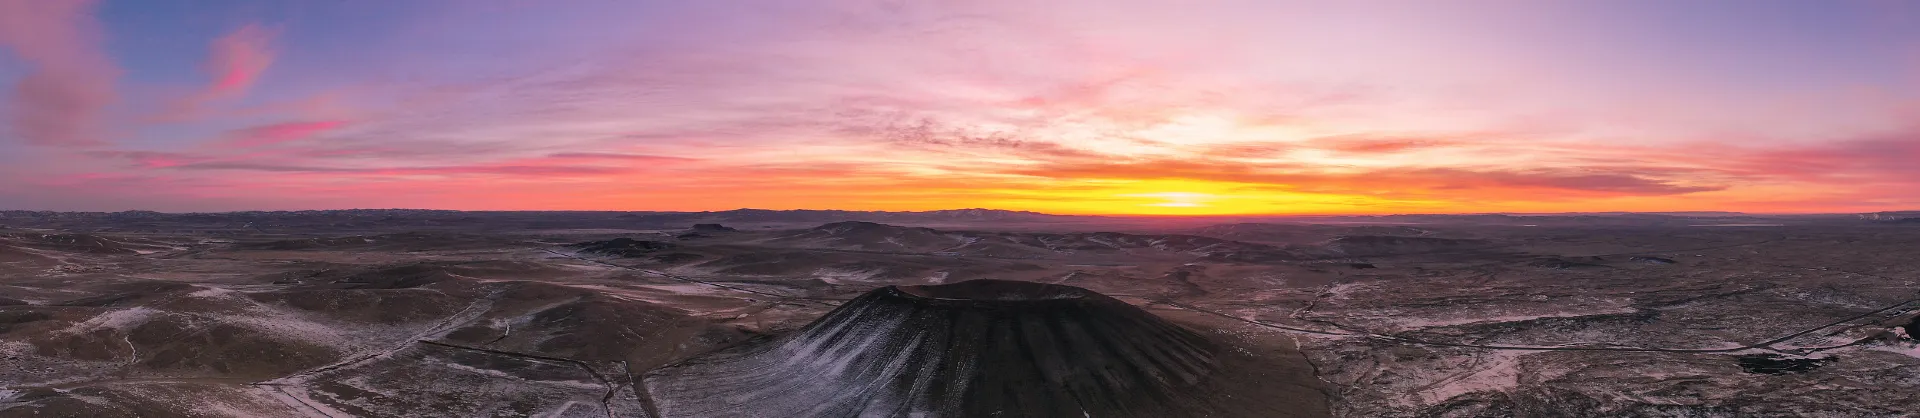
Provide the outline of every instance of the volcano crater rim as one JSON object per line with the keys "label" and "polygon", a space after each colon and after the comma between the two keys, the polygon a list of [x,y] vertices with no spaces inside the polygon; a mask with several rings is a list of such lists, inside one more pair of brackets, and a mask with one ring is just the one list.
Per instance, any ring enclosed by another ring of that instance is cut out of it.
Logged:
{"label": "volcano crater rim", "polygon": [[890,286],[893,292],[906,298],[939,301],[952,301],[978,303],[1011,304],[1098,299],[1102,296],[1094,291],[1072,286],[1022,281],[988,279],[979,279],[947,284],[929,285],[906,285]]}

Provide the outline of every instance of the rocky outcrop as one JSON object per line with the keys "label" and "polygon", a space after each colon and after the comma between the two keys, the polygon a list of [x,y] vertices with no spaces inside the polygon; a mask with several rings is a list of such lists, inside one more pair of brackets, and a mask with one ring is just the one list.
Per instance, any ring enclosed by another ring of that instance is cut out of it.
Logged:
{"label": "rocky outcrop", "polygon": [[726,232],[737,231],[737,229],[716,223],[702,223],[698,224],[694,224],[690,229],[695,232]]}
{"label": "rocky outcrop", "polygon": [[1677,264],[1677,261],[1672,259],[1652,256],[1635,256],[1630,258],[1630,261],[1651,264],[1657,264],[1666,265]]}
{"label": "rocky outcrop", "polygon": [[1737,357],[1737,362],[1742,369],[1748,373],[1769,374],[1782,374],[1806,372],[1838,360],[1832,357],[1818,358],[1794,358],[1773,354],[1761,354],[1759,355],[1749,355]]}
{"label": "rocky outcrop", "polygon": [[938,250],[958,245],[964,241],[937,230],[927,228],[898,226],[858,221],[848,221],[825,224],[811,229],[795,231],[777,236],[767,242],[803,247],[866,251],[921,252]]}
{"label": "rocky outcrop", "polygon": [[626,238],[617,238],[612,240],[577,243],[570,246],[580,250],[580,252],[621,257],[640,257],[651,253],[674,248],[674,244],[664,242],[637,240]]}

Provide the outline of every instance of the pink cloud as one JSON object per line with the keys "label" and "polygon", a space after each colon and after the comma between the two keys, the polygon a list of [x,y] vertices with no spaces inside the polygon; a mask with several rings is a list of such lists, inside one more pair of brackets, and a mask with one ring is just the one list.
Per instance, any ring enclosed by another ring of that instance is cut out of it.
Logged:
{"label": "pink cloud", "polygon": [[210,97],[218,98],[239,96],[251,87],[274,60],[275,54],[269,45],[274,35],[269,31],[256,24],[249,24],[215,40],[212,44],[211,55],[205,69],[213,76],[213,83],[206,94]]}
{"label": "pink cloud", "polygon": [[146,151],[98,151],[86,153],[95,157],[124,159],[131,163],[137,168],[164,168],[182,165],[190,162],[196,158],[186,154],[170,152]]}
{"label": "pink cloud", "polygon": [[698,161],[698,159],[692,158],[673,156],[608,152],[566,152],[546,155],[550,159],[608,160],[615,161],[648,162],[679,162]]}
{"label": "pink cloud", "polygon": [[289,122],[258,126],[230,131],[227,137],[220,142],[224,145],[239,147],[254,147],[270,145],[299,140],[315,135],[336,129],[346,125],[346,121],[330,120],[327,121]]}
{"label": "pink cloud", "polygon": [[429,176],[481,176],[527,178],[568,177],[594,177],[635,172],[641,169],[635,167],[613,166],[547,165],[532,161],[485,164],[411,167],[359,168],[289,165],[271,162],[214,161],[170,167],[185,170],[229,170],[252,171],[265,173],[322,175],[327,178],[340,179],[351,177]]}
{"label": "pink cloud", "polygon": [[117,100],[114,83],[119,71],[101,49],[101,32],[92,14],[93,2],[88,0],[0,0],[0,43],[29,66],[30,72],[16,84],[3,109],[14,134],[31,144],[59,146],[82,146],[102,143],[100,123],[106,108]]}
{"label": "pink cloud", "polygon": [[184,97],[172,103],[156,119],[163,121],[175,121],[206,116],[204,106],[209,101],[236,98],[244,95],[257,81],[274,60],[276,55],[271,44],[275,35],[272,31],[257,24],[248,24],[214,40],[210,45],[209,56],[203,67],[211,78],[211,84],[203,90]]}

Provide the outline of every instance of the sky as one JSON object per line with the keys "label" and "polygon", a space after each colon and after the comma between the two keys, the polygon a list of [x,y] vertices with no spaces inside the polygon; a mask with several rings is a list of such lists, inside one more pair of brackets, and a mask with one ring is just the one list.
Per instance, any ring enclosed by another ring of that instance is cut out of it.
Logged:
{"label": "sky", "polygon": [[1070,214],[1214,215],[1648,211],[1843,212],[1920,209],[1920,2],[1763,0],[1130,1],[1126,0],[982,1],[304,0],[0,0],[0,209],[209,211],[367,208],[690,211],[735,209],[929,210],[979,207]]}

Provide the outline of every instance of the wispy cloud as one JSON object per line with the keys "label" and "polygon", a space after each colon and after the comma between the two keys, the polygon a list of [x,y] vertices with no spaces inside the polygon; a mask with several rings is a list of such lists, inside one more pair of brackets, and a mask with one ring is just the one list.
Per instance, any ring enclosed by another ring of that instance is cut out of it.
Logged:
{"label": "wispy cloud", "polygon": [[415,176],[419,175],[456,176],[477,175],[519,177],[539,177],[595,175],[628,172],[632,168],[607,166],[517,165],[508,164],[488,165],[362,168],[285,165],[231,161],[215,161],[174,166],[170,168],[185,170],[235,170],[292,173],[329,173],[371,176]]}
{"label": "wispy cloud", "polygon": [[[1493,193],[1504,199],[1523,201],[1532,199],[1557,200],[1568,194],[1593,195],[1673,195],[1726,189],[1723,185],[1686,184],[1685,176],[1671,173],[1664,177],[1628,168],[1449,168],[1342,169],[1299,164],[1269,164],[1182,160],[1138,160],[1063,162],[1006,169],[1002,173],[1056,179],[1134,180],[1182,180],[1220,182],[1330,194],[1370,195],[1387,194],[1450,200],[1486,198]],[[1556,193],[1539,194],[1542,190]]]}
{"label": "wispy cloud", "polygon": [[699,159],[686,157],[659,155],[636,154],[607,152],[568,152],[548,154],[547,158],[558,159],[601,160],[630,161],[635,162],[682,162],[699,161]]}
{"label": "wispy cloud", "polygon": [[275,60],[276,52],[272,45],[276,32],[257,23],[250,23],[211,41],[207,59],[203,64],[203,70],[209,78],[208,86],[175,100],[156,119],[163,121],[175,121],[205,117],[208,105],[218,101],[235,99],[244,96],[258,81]]}
{"label": "wispy cloud", "polygon": [[246,92],[274,60],[275,53],[271,48],[272,32],[257,24],[249,24],[215,40],[212,44],[210,57],[205,69],[212,77],[213,81],[206,94],[210,97],[220,98],[237,96]]}
{"label": "wispy cloud", "polygon": [[228,133],[227,137],[219,141],[219,145],[237,147],[255,147],[264,146],[299,140],[340,128],[346,125],[346,121],[306,121],[304,122],[286,122],[252,127],[235,130]]}
{"label": "wispy cloud", "polygon": [[92,151],[85,154],[95,157],[117,159],[123,159],[137,168],[162,168],[176,166],[192,162],[196,157],[181,153],[153,151]]}
{"label": "wispy cloud", "polygon": [[[1734,12],[1692,20],[1639,18],[1670,11],[1646,3],[1384,4],[1275,1],[1185,3],[1061,0],[1036,8],[1029,2],[855,2],[821,4],[584,2],[479,14],[458,6],[412,14],[383,12],[383,1],[342,7],[393,19],[366,26],[317,18],[276,24],[253,15],[222,22],[230,31],[215,38],[171,39],[169,45],[207,45],[204,80],[188,85],[126,85],[133,113],[169,115],[113,127],[133,138],[86,152],[36,147],[50,158],[14,158],[0,176],[119,172],[150,188],[246,201],[469,208],[723,209],[742,206],[901,209],[984,206],[1071,212],[1195,213],[1518,210],[1807,210],[1918,205],[1920,129],[1907,129],[1919,81],[1883,58],[1920,35],[1909,30],[1829,31]],[[39,145],[99,144],[117,73],[83,0],[0,0],[1,43],[25,65],[6,109],[14,136]],[[127,80],[173,80],[179,63],[129,53],[126,68],[161,75]],[[130,36],[167,36],[146,23],[121,22]]]}
{"label": "wispy cloud", "polygon": [[1398,137],[1362,134],[1316,138],[1305,141],[1310,147],[1351,154],[1373,154],[1394,153],[1421,149],[1442,147],[1471,142],[1456,139],[1442,138]]}
{"label": "wispy cloud", "polygon": [[106,108],[118,99],[114,84],[120,71],[102,49],[102,35],[93,13],[93,2],[89,0],[0,0],[0,46],[4,46],[28,65],[30,71],[15,84],[5,105],[6,119],[14,135],[31,144],[55,146],[79,146],[96,145],[104,142]]}

